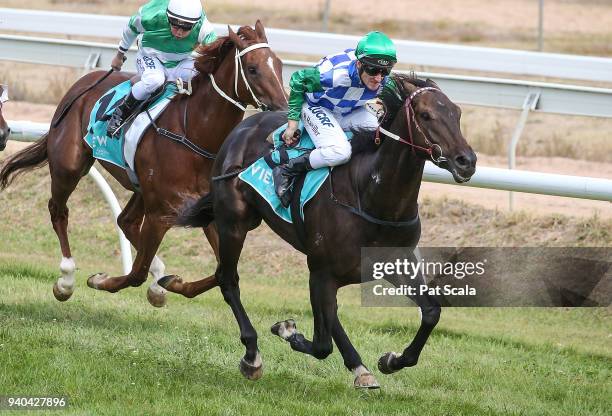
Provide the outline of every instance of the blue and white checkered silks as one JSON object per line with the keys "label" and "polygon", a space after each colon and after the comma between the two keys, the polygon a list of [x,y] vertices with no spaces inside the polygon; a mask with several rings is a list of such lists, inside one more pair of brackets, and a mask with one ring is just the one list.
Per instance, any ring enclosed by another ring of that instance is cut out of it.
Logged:
{"label": "blue and white checkered silks", "polygon": [[388,78],[386,77],[377,91],[372,91],[366,88],[359,76],[359,72],[356,66],[357,60],[353,49],[347,49],[342,53],[326,56],[314,67],[318,67],[320,74],[320,81],[323,91],[310,93],[306,93],[306,99],[309,104],[322,106],[331,110],[335,113],[343,115],[350,113],[353,109],[364,106],[366,102],[376,97],[381,91]]}

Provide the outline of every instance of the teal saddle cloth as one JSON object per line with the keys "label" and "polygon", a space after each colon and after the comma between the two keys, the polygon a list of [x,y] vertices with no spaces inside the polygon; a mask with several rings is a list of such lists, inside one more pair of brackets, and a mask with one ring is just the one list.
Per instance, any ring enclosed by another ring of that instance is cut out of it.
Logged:
{"label": "teal saddle cloth", "polygon": [[[120,167],[124,168],[128,167],[124,154],[124,149],[126,133],[127,128],[122,128],[121,131],[112,138],[107,135],[106,131],[109,117],[125,96],[127,96],[131,89],[131,82],[127,80],[122,83],[114,87],[101,97],[95,104],[91,112],[86,136],[83,138],[92,149],[94,157],[114,164]],[[147,104],[148,109],[155,107],[162,101],[173,97],[176,93],[176,86],[171,83],[167,83],[162,93],[158,95]],[[141,128],[143,132],[146,126],[136,126],[136,121],[129,128]],[[141,111],[146,110],[143,107]]]}
{"label": "teal saddle cloth", "polygon": [[[293,223],[291,212],[291,207],[284,208],[275,192],[272,174],[272,169],[263,156],[239,174],[239,178],[251,186],[269,205],[278,216],[289,223]],[[287,123],[276,129],[272,134],[274,149],[269,156],[276,165],[281,161],[281,152],[286,151],[289,159],[295,158],[315,148],[314,144],[308,134],[303,128],[302,122],[300,120],[299,128],[302,132],[299,142],[294,147],[285,147],[280,135],[287,127]],[[330,168],[326,167],[310,171],[307,174],[300,195],[300,201],[299,206],[301,219],[304,220],[304,207],[316,194],[330,173]],[[346,132],[348,141],[352,138],[352,132]]]}

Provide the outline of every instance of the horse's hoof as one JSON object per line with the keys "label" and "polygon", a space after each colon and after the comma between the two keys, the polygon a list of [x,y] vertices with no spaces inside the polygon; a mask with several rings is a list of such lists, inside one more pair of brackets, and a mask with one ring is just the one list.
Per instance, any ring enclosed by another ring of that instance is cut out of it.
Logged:
{"label": "horse's hoof", "polygon": [[375,378],[374,375],[368,372],[369,373],[364,373],[358,376],[354,380],[354,387],[358,389],[377,389],[381,387]]}
{"label": "horse's hoof", "polygon": [[261,358],[258,352],[253,365],[247,362],[244,357],[241,359],[239,367],[242,375],[246,378],[252,381],[255,381],[261,378],[263,374],[263,367]]}
{"label": "horse's hoof", "polygon": [[166,305],[167,301],[166,290],[160,287],[153,287],[158,285],[152,284],[147,291],[147,299],[151,305],[155,307],[160,308]]}
{"label": "horse's hoof", "polygon": [[392,374],[400,369],[393,369],[391,364],[392,360],[398,358],[400,354],[393,352],[389,352],[380,357],[378,361],[378,369],[384,374]]}
{"label": "horse's hoof", "polygon": [[108,274],[101,272],[90,276],[87,281],[87,284],[90,288],[99,290],[99,285],[102,283],[109,277]]}
{"label": "horse's hoof", "polygon": [[61,302],[65,302],[66,301],[71,297],[73,292],[62,292],[58,285],[56,281],[53,286],[53,294],[56,299]]}
{"label": "horse's hoof", "polygon": [[293,319],[289,319],[284,321],[280,321],[274,324],[271,328],[272,334],[276,335],[286,340],[292,335],[296,333],[297,329],[296,323]]}
{"label": "horse's hoof", "polygon": [[167,275],[158,280],[157,283],[160,287],[174,293],[182,294],[181,292],[183,285],[183,280],[179,276],[173,275]]}

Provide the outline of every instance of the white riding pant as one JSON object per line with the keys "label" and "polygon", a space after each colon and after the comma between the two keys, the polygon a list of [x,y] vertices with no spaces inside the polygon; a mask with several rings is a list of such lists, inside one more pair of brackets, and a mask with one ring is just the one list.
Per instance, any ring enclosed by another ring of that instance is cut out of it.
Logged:
{"label": "white riding pant", "polygon": [[180,77],[184,81],[189,81],[195,75],[194,62],[193,58],[189,58],[182,61],[174,68],[166,68],[158,58],[150,56],[144,55],[139,51],[136,57],[136,65],[138,72],[141,76],[141,80],[134,84],[132,88],[132,93],[135,98],[139,100],[147,99],[150,95],[163,85],[165,81],[173,81]]}
{"label": "white riding pant", "polygon": [[374,129],[378,127],[378,121],[375,115],[368,112],[365,107],[360,107],[345,115],[337,114],[322,106],[314,106],[304,103],[301,116],[306,130],[317,148],[311,152],[309,159],[311,166],[315,169],[326,166],[336,166],[348,162],[351,156],[351,146],[344,133],[352,128],[365,128]]}

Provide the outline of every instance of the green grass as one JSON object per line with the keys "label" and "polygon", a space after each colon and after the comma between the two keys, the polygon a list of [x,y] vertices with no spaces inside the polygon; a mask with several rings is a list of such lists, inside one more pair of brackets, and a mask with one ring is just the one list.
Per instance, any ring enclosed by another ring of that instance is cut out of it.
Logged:
{"label": "green grass", "polygon": [[[383,387],[379,392],[358,392],[349,387],[352,377],[344,368],[338,352],[323,362],[291,351],[288,345],[271,335],[267,328],[278,319],[293,316],[306,334],[313,334],[304,280],[298,289],[284,292],[280,283],[260,276],[245,277],[242,292],[245,304],[260,335],[260,347],[264,360],[264,376],[259,382],[249,382],[241,377],[236,366],[243,352],[233,317],[216,290],[193,301],[172,296],[169,306],[158,310],[151,308],[144,298],[144,287],[112,295],[87,289],[81,280],[73,299],[64,304],[56,302],[49,291],[56,271],[3,260],[0,264],[0,277],[4,283],[0,292],[0,355],[2,362],[0,385],[3,394],[69,395],[72,413],[111,414],[395,414],[575,414],[605,415],[610,403],[609,311],[602,309],[577,310],[561,309],[448,309],[429,342],[418,366],[391,376],[376,374]],[[366,362],[373,370],[378,356],[389,349],[401,349],[415,333],[418,314],[412,309],[367,309],[359,307],[358,292],[350,289],[341,299],[341,318]]]}
{"label": "green grass", "polygon": [[[446,308],[417,366],[390,376],[381,375],[376,368],[377,357],[389,350],[401,351],[415,335],[419,318],[415,308],[361,308],[358,287],[349,287],[339,294],[340,316],[351,339],[383,387],[378,391],[363,392],[352,389],[352,375],[345,369],[337,350],[324,362],[292,351],[288,344],[269,333],[269,326],[277,320],[293,317],[307,337],[312,337],[312,324],[304,259],[263,227],[250,235],[240,264],[242,300],[260,337],[259,345],[264,361],[264,378],[254,383],[240,376],[237,365],[244,352],[233,316],[217,289],[192,300],[171,294],[167,308],[153,309],[145,299],[146,287],[128,289],[116,295],[91,290],[84,285],[88,275],[101,270],[118,273],[120,265],[116,236],[103,199],[88,179],[84,179],[71,200],[70,236],[77,265],[77,289],[71,300],[61,304],[52,297],[51,287],[57,276],[60,256],[56,238],[48,222],[46,206],[49,184],[46,169],[22,178],[0,196],[3,211],[0,232],[0,394],[69,395],[70,409],[60,414],[267,414],[316,415],[320,414],[537,415],[606,415],[612,406],[610,309]],[[604,245],[610,242],[612,222],[595,218],[580,220],[562,216],[534,217],[520,212],[509,215],[443,199],[422,201],[423,244],[524,245]],[[172,230],[159,250],[171,273],[180,273],[190,280],[211,273],[215,261],[198,230]],[[111,183],[122,201],[128,195]]]}

